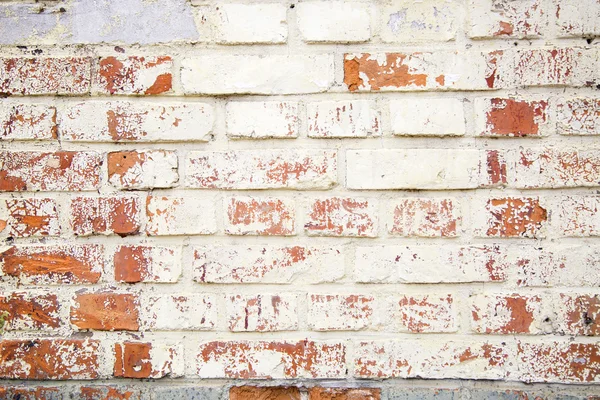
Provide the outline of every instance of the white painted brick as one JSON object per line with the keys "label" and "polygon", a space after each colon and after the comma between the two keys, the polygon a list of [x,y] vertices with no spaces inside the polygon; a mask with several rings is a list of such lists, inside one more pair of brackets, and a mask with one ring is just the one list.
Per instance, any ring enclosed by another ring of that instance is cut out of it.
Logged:
{"label": "white painted brick", "polygon": [[227,102],[226,111],[227,137],[235,138],[258,139],[275,138],[294,138],[298,136],[299,123],[298,108],[298,102],[280,101],[273,101],[269,102]]}
{"label": "white painted brick", "polygon": [[581,0],[574,2],[567,2],[559,0],[552,0],[553,9],[548,11],[557,17],[550,20],[555,22],[559,30],[559,36],[564,37],[600,36],[600,3],[595,0]]}
{"label": "white painted brick", "polygon": [[51,140],[57,138],[56,117],[56,111],[55,107],[43,104],[25,104],[7,103],[5,102],[0,104],[0,139],[13,140]]}
{"label": "white painted brick", "polygon": [[303,39],[308,42],[341,42],[345,43],[358,42],[364,42],[369,40],[371,35],[371,8],[368,3],[358,2],[326,1],[310,1],[297,4],[298,26]]}
{"label": "white painted brick", "polygon": [[465,119],[464,114],[463,103],[460,99],[441,98],[437,99],[417,98],[403,98],[400,100],[390,100],[390,111],[391,127],[393,134],[403,136],[419,135],[428,136],[456,136],[465,134]]}
{"label": "white painted brick", "polygon": [[177,197],[156,195],[152,195],[147,197],[146,207],[148,220],[146,226],[146,233],[151,236],[174,235],[212,234],[216,232],[215,203],[213,199],[196,197]]}
{"label": "white painted brick", "polygon": [[181,77],[184,93],[189,94],[296,94],[322,92],[330,88],[334,81],[333,56],[326,54],[316,55],[209,55],[185,58],[182,60]]}
{"label": "white painted brick", "polygon": [[382,132],[381,125],[381,116],[376,103],[369,100],[356,100],[354,101],[334,101],[312,102],[307,104],[308,124],[308,136],[318,138],[368,137],[373,136],[381,136]]}
{"label": "white painted brick", "polygon": [[246,283],[287,284],[335,282],[344,276],[345,265],[344,254],[341,248],[292,246],[286,247],[278,247],[270,245],[261,246],[257,245],[250,246],[240,245],[196,246],[192,264],[194,271],[194,279],[199,282],[214,283]]}
{"label": "white painted brick", "polygon": [[255,331],[279,331],[296,330],[298,327],[298,320],[297,311],[298,295],[289,293],[283,294],[233,295],[227,297],[227,309],[229,329],[234,332]]}
{"label": "white painted brick", "polygon": [[204,18],[204,23],[210,25],[214,36],[213,40],[219,43],[230,44],[269,43],[285,43],[287,39],[287,27],[286,18],[287,8],[286,4],[271,3],[255,4],[222,3],[215,6],[205,7],[200,18]]}
{"label": "white painted brick", "polygon": [[469,0],[468,6],[469,10],[468,33],[471,38],[479,39],[484,38],[504,38],[508,37],[523,38],[530,38],[539,37],[546,29],[546,18],[548,10],[542,0],[524,0],[520,1],[504,0]]}
{"label": "white painted brick", "polygon": [[118,189],[136,189],[167,188],[175,186],[179,179],[177,154],[173,151],[167,151],[158,150],[154,151],[149,151],[118,153],[110,153],[108,166],[109,172],[109,182]]}
{"label": "white painted brick", "polygon": [[215,117],[213,108],[210,104],[198,103],[161,102],[160,106],[155,103],[141,102],[136,103],[121,101],[117,102],[85,101],[87,102],[70,105],[60,113],[60,131],[62,140],[91,142],[132,141],[147,142],[208,141],[212,138],[211,134]]}
{"label": "white painted brick", "polygon": [[144,329],[155,330],[205,330],[212,329],[215,325],[217,317],[216,296],[207,294],[179,294],[175,295],[152,295],[142,300],[143,304],[141,314]]}
{"label": "white painted brick", "polygon": [[461,5],[458,1],[438,0],[425,0],[417,2],[410,0],[394,0],[383,6],[380,14],[381,28],[381,38],[384,42],[391,43],[437,41],[446,41],[455,39],[461,16]]}
{"label": "white painted brick", "polygon": [[346,172],[347,176],[347,187],[353,189],[461,189],[476,188],[485,184],[485,178],[481,171],[485,171],[486,159],[486,153],[478,150],[459,149],[455,150],[435,149],[405,149],[401,150],[347,150]]}
{"label": "white painted brick", "polygon": [[[499,250],[492,246],[465,246],[461,247],[452,245],[440,246],[429,245],[415,246],[393,246],[357,247],[354,274],[357,282],[383,283],[439,283],[484,282],[500,279],[507,265],[500,255]],[[496,270],[489,270],[490,264]]]}

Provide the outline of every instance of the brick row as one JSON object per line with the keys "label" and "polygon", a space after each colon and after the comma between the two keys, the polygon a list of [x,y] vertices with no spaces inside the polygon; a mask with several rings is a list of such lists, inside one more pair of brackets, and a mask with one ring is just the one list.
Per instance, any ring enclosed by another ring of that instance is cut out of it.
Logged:
{"label": "brick row", "polygon": [[[421,377],[433,379],[446,378],[508,380],[521,380],[527,382],[577,383],[598,383],[597,344],[574,343],[563,340],[539,343],[517,340],[504,344],[482,341],[451,341],[428,345],[418,340],[381,340],[356,342],[354,352],[350,352],[349,341],[243,341],[208,341],[186,349],[195,376],[203,378],[264,379],[303,378],[318,379],[354,377],[368,379]],[[157,342],[125,341],[109,346],[92,339],[37,339],[31,340],[8,339],[0,341],[0,353],[5,361],[0,367],[0,377],[7,379],[35,380],[96,379],[112,376],[139,379],[183,376],[185,372],[184,350],[182,345]],[[114,358],[114,367],[110,373],[100,366],[100,359],[109,354]],[[473,362],[482,368],[472,369]],[[585,363],[573,360],[585,359]]]}
{"label": "brick row", "polygon": [[479,334],[550,334],[596,336],[600,335],[600,298],[593,294],[558,293],[540,292],[528,295],[511,293],[472,293],[468,299],[452,294],[393,295],[375,294],[327,294],[271,293],[240,295],[193,294],[153,295],[119,292],[80,291],[72,299],[72,306],[68,307],[53,294],[21,291],[0,296],[0,312],[7,313],[4,330],[19,331],[55,330],[68,324],[60,318],[63,309],[68,309],[70,326],[75,330],[110,331],[186,331],[215,330],[219,323],[219,302],[227,304],[223,310],[228,329],[233,332],[267,332],[300,330],[299,307],[307,307],[307,329],[315,331],[357,331],[361,330],[415,333],[457,333],[460,328],[458,316],[461,305],[470,316],[469,331]]}
{"label": "brick row", "polygon": [[[378,237],[386,234],[393,236],[431,238],[454,238],[469,233],[482,238],[543,238],[548,236],[569,237],[592,237],[600,235],[600,221],[596,214],[600,201],[596,196],[565,195],[542,197],[476,197],[471,199],[410,197],[392,201],[385,201],[363,197],[319,197],[301,202],[290,198],[247,196],[227,197],[223,203],[224,230],[227,235],[290,236],[298,234],[301,229],[297,225],[297,209],[302,206],[305,219],[303,230],[309,236],[350,237]],[[127,236],[136,235],[160,236],[179,235],[207,235],[217,233],[217,215],[220,208],[208,197],[147,195],[145,207],[143,197],[135,195],[112,196],[77,196],[71,198],[68,210],[69,226],[61,226],[57,204],[55,198],[0,199],[0,235],[14,237],[34,237],[57,236],[65,232],[71,232],[78,236],[111,235]],[[472,216],[470,227],[463,223],[463,209],[468,205]]]}
{"label": "brick row", "polygon": [[[0,167],[0,191],[7,192],[31,191],[91,191],[101,188],[101,166],[107,159],[108,183],[115,189],[130,190],[181,187],[203,189],[244,190],[266,189],[327,190],[339,184],[353,190],[389,190],[400,189],[443,190],[472,189],[503,186],[521,189],[595,187],[600,185],[600,158],[596,149],[535,147],[510,150],[443,149],[411,149],[347,150],[346,155],[346,182],[338,182],[337,150],[275,150],[193,151],[186,154],[184,168],[180,166],[176,150],[114,151],[104,155],[95,152],[79,151],[36,152],[32,151],[0,151],[4,162]],[[389,169],[399,173],[382,173]]]}
{"label": "brick row", "polygon": [[[545,99],[518,96],[476,98],[473,103],[475,115],[469,116],[464,110],[465,98],[430,98],[408,97],[398,100],[390,100],[387,107],[372,100],[306,101],[304,106],[307,114],[306,135],[311,138],[359,138],[380,137],[385,134],[381,111],[387,109],[390,115],[389,134],[396,136],[542,137],[556,134],[565,135],[597,135],[600,124],[600,100],[592,97],[569,98],[564,97]],[[188,141],[205,142],[213,139],[215,112],[211,104],[205,103],[170,101],[162,105],[147,102],[115,101],[88,101],[59,107],[53,105],[8,103],[0,107],[0,138],[12,140],[58,140],[80,142],[161,142]],[[233,101],[226,104],[226,135],[232,139],[296,138],[300,136],[300,112],[303,107],[300,101]],[[467,132],[465,120],[472,118],[475,122],[472,132]]]}

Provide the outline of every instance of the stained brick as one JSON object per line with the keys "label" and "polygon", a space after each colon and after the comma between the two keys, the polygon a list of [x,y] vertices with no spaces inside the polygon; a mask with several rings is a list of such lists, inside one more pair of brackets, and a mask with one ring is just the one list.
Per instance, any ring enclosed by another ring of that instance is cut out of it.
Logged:
{"label": "stained brick", "polygon": [[226,204],[227,209],[226,213],[225,228],[226,233],[232,235],[289,236],[295,235],[295,203],[287,199],[269,198],[235,197],[228,200]]}

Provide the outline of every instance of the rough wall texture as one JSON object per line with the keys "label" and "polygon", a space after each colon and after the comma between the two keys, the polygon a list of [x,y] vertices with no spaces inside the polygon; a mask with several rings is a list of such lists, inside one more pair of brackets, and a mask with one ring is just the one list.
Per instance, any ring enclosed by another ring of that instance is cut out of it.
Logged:
{"label": "rough wall texture", "polygon": [[108,0],[0,1],[0,326],[0,399],[84,399],[339,400],[598,399],[600,378],[600,95],[600,2],[596,0],[496,0],[298,1]]}

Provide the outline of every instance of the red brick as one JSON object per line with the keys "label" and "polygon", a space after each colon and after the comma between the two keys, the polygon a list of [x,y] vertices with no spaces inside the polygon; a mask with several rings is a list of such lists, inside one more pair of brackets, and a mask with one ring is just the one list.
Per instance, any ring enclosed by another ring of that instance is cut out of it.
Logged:
{"label": "red brick", "polygon": [[513,377],[526,382],[584,383],[600,382],[600,346],[596,343],[578,343],[545,341],[545,343],[536,343],[518,342],[517,355],[519,366],[519,376]]}
{"label": "red brick", "polygon": [[154,151],[125,151],[108,153],[107,160],[109,182],[119,189],[140,189],[167,188],[175,186],[179,179],[177,154],[175,151],[158,150]]}
{"label": "red brick", "polygon": [[6,330],[40,330],[51,329],[60,327],[60,319],[59,315],[60,307],[56,294],[46,294],[38,295],[22,292],[15,292],[10,294],[0,295],[0,315],[4,312],[8,313],[5,319],[7,325],[3,327]]}
{"label": "red brick", "polygon": [[83,386],[79,388],[79,395],[78,399],[83,400],[141,400],[141,396],[136,389],[123,387],[99,386],[91,386],[87,387]]}
{"label": "red brick", "polygon": [[409,198],[400,200],[394,203],[393,216],[392,224],[389,228],[389,233],[404,236],[429,237],[454,237],[458,236],[457,227],[461,222],[460,208],[455,206],[455,199],[439,199]]}
{"label": "red brick", "polygon": [[600,236],[600,213],[597,211],[600,210],[600,198],[595,196],[562,196],[556,200],[556,208],[553,212],[553,224],[560,236],[575,237]]}
{"label": "red brick", "polygon": [[17,278],[23,283],[40,285],[49,284],[74,284],[97,283],[100,279],[104,258],[104,247],[93,243],[84,245],[34,246],[14,246],[0,253],[0,264],[3,274]]}
{"label": "red brick", "polygon": [[101,330],[105,331],[124,330],[137,331],[139,328],[138,301],[137,296],[132,294],[116,293],[85,293],[76,295],[74,305],[71,309],[70,315],[71,323],[80,330]]}
{"label": "red brick", "polygon": [[244,386],[237,386],[231,388],[229,392],[229,400],[301,400],[300,390],[295,387],[266,387]]}
{"label": "red brick", "polygon": [[371,326],[374,310],[374,298],[370,296],[358,295],[331,295],[311,294],[309,299],[308,312],[308,323],[310,329],[319,331],[340,330],[358,330],[367,328]]}
{"label": "red brick", "polygon": [[381,389],[361,388],[332,388],[314,387],[309,390],[309,400],[380,400],[381,396]]}
{"label": "red brick", "polygon": [[4,162],[0,166],[0,191],[71,191],[94,190],[99,188],[101,159],[99,154],[91,152],[84,152],[62,151],[53,152],[1,151],[0,158]]}
{"label": "red brick", "polygon": [[0,341],[0,359],[4,362],[0,363],[0,378],[7,379],[59,380],[84,379],[100,379],[100,343],[96,340],[76,340],[62,339],[44,340],[37,339],[35,340],[6,340]]}
{"label": "red brick", "polygon": [[397,304],[400,323],[402,327],[401,330],[406,330],[413,333],[434,332],[456,332],[457,328],[455,319],[454,302],[452,295],[448,295],[444,297],[429,295],[418,296],[414,295],[407,295],[400,298]]}
{"label": "red brick", "polygon": [[110,56],[99,59],[99,69],[97,77],[97,90],[101,93],[109,94],[140,95],[155,95],[170,92],[172,89],[172,73],[173,63],[171,57],[166,56],[154,57],[143,57],[139,56],[119,57]]}
{"label": "red brick", "polygon": [[13,400],[55,400],[60,398],[61,390],[57,387],[45,387],[39,386],[35,387],[17,386],[12,387],[0,386],[0,399]]}
{"label": "red brick", "polygon": [[482,229],[477,229],[478,235],[492,237],[515,237],[536,238],[544,236],[544,228],[548,218],[547,210],[541,206],[538,198],[530,197],[531,198],[524,197],[520,198],[499,198],[489,199],[486,203],[484,210],[473,210],[483,218]]}
{"label": "red brick", "polygon": [[305,225],[305,229],[309,235],[330,236],[338,236],[377,237],[378,231],[377,202],[370,200],[359,198],[349,198],[331,197],[333,198],[319,199],[311,202],[307,219],[308,221]]}
{"label": "red brick", "polygon": [[600,135],[600,99],[586,98],[576,98],[574,99],[559,99],[556,106],[557,130],[558,134],[573,135]]}
{"label": "red brick", "polygon": [[533,101],[519,100],[508,98],[492,98],[486,99],[476,100],[476,111],[485,115],[485,121],[479,133],[483,135],[496,136],[500,137],[505,136],[514,136],[518,137],[529,136],[541,136],[547,130],[545,126],[548,120],[547,109],[548,105],[547,101]]}
{"label": "red brick", "polygon": [[[14,199],[0,200],[0,202],[5,202],[7,214],[6,221],[0,218],[0,222],[6,224],[5,228],[0,228],[0,232],[5,232],[7,236],[17,237],[44,236],[58,236],[61,232],[56,202],[53,198],[22,198],[20,199]],[[0,204],[0,216],[2,207]]]}
{"label": "red brick", "polygon": [[491,150],[486,152],[486,170],[488,177],[488,181],[489,185],[494,186],[503,185],[507,184],[507,166],[505,157],[503,153],[499,151],[495,150]]}
{"label": "red brick", "polygon": [[90,92],[90,76],[91,58],[83,58],[65,57],[67,58],[0,58],[0,93],[5,93],[9,95],[83,95]]}
{"label": "red brick", "polygon": [[213,189],[296,189],[300,190],[323,189],[329,189],[337,183],[337,152],[329,150],[311,150],[297,149],[295,150],[250,150],[219,152],[213,152],[201,151],[188,153],[186,160],[186,187]]}
{"label": "red brick", "polygon": [[148,195],[146,201],[146,210],[147,216],[146,233],[150,236],[212,234],[216,232],[215,203],[213,199],[207,198],[187,196],[185,197]]}
{"label": "red brick", "polygon": [[267,198],[237,197],[228,199],[225,233],[232,235],[257,235],[270,236],[274,235],[285,236],[295,235],[295,202],[285,199]]}
{"label": "red brick", "polygon": [[122,343],[116,343],[114,347],[115,353],[114,377],[141,379],[158,379],[166,376],[175,377],[182,375],[183,365],[182,353],[180,348],[176,346],[164,345],[157,345],[147,342],[126,342]]}
{"label": "red brick", "polygon": [[140,228],[140,211],[141,205],[138,197],[111,196],[113,197],[76,197],[71,200],[71,227],[75,235],[82,236],[96,235],[100,234],[107,235],[115,234],[122,237],[137,234]]}
{"label": "red brick", "polygon": [[475,296],[471,305],[471,327],[474,332],[490,334],[490,333],[501,334],[534,334],[545,333],[542,326],[542,322],[545,317],[542,308],[542,298],[538,296],[513,294],[511,295],[487,295]]}
{"label": "red brick", "polygon": [[39,104],[8,104],[5,106],[0,106],[0,139],[13,140],[52,140],[57,138],[56,108],[47,105]]}
{"label": "red brick", "polygon": [[366,379],[397,378],[446,379],[505,379],[510,351],[505,346],[492,344],[484,342],[467,342],[412,340],[388,340],[386,341],[368,341],[358,343],[354,363],[354,377]]}
{"label": "red brick", "polygon": [[559,333],[572,335],[600,336],[600,295],[582,295],[560,294],[560,303],[558,309]]}
{"label": "red brick", "polygon": [[436,52],[361,54],[344,54],[344,82],[350,91],[377,91],[381,90],[404,91],[435,90],[482,90],[494,88],[495,66],[502,53],[498,52],[488,54],[472,52],[463,52],[440,51]]}
{"label": "red brick", "polygon": [[228,322],[229,330],[234,332],[255,331],[261,332],[276,331],[298,330],[297,300],[297,294],[286,294],[277,295],[266,294],[252,295],[236,295],[228,296],[227,306],[228,312]]}
{"label": "red brick", "polygon": [[262,341],[214,341],[201,344],[197,356],[197,374],[202,378],[216,378],[249,379],[257,378],[272,379],[307,378],[315,379],[336,378],[344,377],[346,373],[346,346],[342,343],[333,341],[319,342],[306,340],[298,342]]}
{"label": "red brick", "polygon": [[519,150],[515,156],[514,173],[514,185],[519,188],[531,189],[538,188],[584,187],[595,187],[600,186],[600,157],[596,150],[585,150],[567,149],[561,150],[550,148],[528,149]]}
{"label": "red brick", "polygon": [[115,253],[114,258],[114,266],[115,280],[119,282],[133,283],[144,282],[176,282],[181,274],[182,268],[180,259],[181,255],[180,249],[168,247],[148,246],[120,246]]}
{"label": "red brick", "polygon": [[285,247],[269,246],[221,246],[195,247],[193,260],[194,278],[199,283],[278,283],[285,284],[303,282],[315,283],[336,281],[344,276],[345,266],[345,257],[340,248],[332,247],[316,247],[294,246]]}

